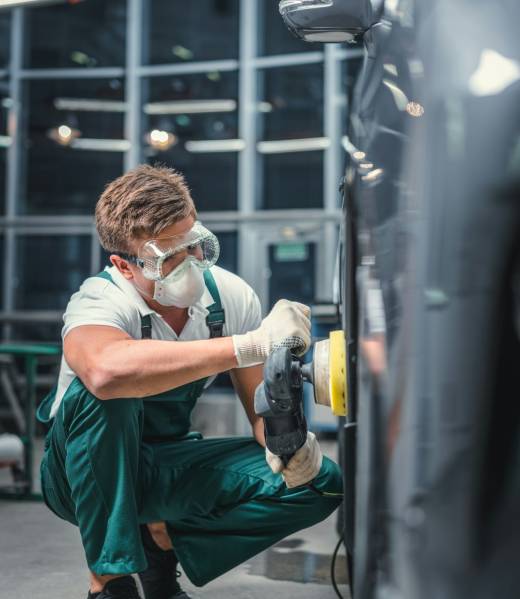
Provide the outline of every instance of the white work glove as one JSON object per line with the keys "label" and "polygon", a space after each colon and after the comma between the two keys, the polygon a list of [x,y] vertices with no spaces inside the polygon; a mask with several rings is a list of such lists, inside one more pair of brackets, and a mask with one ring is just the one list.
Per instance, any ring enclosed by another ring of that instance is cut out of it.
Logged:
{"label": "white work glove", "polygon": [[308,432],[306,442],[293,456],[285,467],[281,459],[266,448],[266,460],[271,469],[275,473],[281,473],[286,484],[287,488],[294,488],[305,484],[313,480],[318,474],[321,468],[323,457],[319,444],[313,432]]}
{"label": "white work glove", "polygon": [[263,363],[273,350],[282,347],[287,347],[293,349],[297,355],[302,355],[308,350],[311,341],[310,328],[310,307],[300,303],[282,299],[276,303],[269,314],[263,320],[259,328],[242,335],[234,335],[232,338],[239,367],[251,366],[255,364]]}

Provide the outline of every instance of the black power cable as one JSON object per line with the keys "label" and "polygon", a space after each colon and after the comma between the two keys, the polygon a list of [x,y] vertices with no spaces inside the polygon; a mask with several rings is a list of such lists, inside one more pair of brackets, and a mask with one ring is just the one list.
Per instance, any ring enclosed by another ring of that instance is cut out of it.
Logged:
{"label": "black power cable", "polygon": [[341,535],[338,541],[334,550],[331,562],[331,569],[330,571],[331,575],[331,579],[332,585],[336,594],[339,599],[344,599],[339,590],[337,585],[335,573],[335,569],[336,561],[339,549],[343,541],[343,535]]}

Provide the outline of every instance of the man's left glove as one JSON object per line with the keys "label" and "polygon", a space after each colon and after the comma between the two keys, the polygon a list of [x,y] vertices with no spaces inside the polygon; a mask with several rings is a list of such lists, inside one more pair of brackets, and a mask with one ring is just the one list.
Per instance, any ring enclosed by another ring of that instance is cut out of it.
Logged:
{"label": "man's left glove", "polygon": [[313,480],[318,474],[321,468],[323,457],[319,444],[313,432],[308,432],[306,442],[293,456],[285,467],[281,459],[266,447],[266,460],[271,469],[275,473],[281,473],[288,488],[294,488],[305,484]]}

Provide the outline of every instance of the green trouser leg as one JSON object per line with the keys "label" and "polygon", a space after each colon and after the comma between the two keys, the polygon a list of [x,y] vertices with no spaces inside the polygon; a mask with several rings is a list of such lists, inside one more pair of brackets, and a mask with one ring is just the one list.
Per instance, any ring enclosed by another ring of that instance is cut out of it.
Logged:
{"label": "green trouser leg", "polygon": [[140,399],[98,400],[76,379],[67,390],[47,439],[47,446],[41,469],[43,494],[50,508],[61,517],[78,525],[89,568],[97,574],[122,574],[138,572],[147,567],[140,536],[138,514],[141,491],[140,461],[143,405]]}
{"label": "green trouser leg", "polygon": [[[306,488],[287,490],[280,475],[274,475],[266,464],[263,449],[251,438],[182,440],[151,445],[141,443],[143,401],[130,399],[100,401],[86,390],[78,379],[67,390],[47,439],[45,456],[42,465],[42,488],[47,504],[59,516],[78,525],[90,569],[99,574],[122,574],[142,571],[146,565],[138,528],[139,522],[166,521],[180,562],[194,584],[203,585],[288,535],[322,520],[337,507],[340,498],[319,496]],[[343,487],[338,466],[324,458],[322,469],[314,482],[318,489],[332,493],[340,493]]]}
{"label": "green trouser leg", "polygon": [[[266,463],[263,449],[251,438],[228,438],[158,444],[151,447],[147,459],[141,515],[141,522],[166,521],[177,556],[190,580],[197,586],[202,586],[290,534],[321,521],[337,508],[341,500],[337,497],[323,497],[305,487],[288,490],[281,476],[273,474]],[[331,493],[342,493],[342,479],[338,465],[324,457],[322,468],[314,483],[318,489]]]}

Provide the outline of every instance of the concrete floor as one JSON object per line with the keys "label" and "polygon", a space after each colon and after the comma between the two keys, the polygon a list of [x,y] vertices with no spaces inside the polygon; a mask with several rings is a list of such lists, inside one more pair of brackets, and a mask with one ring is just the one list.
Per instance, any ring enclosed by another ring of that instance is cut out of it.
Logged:
{"label": "concrete floor", "polygon": [[[83,599],[87,596],[88,580],[78,530],[73,526],[57,518],[41,503],[0,501],[0,599],[34,599],[38,597],[51,597],[55,599]],[[336,514],[332,514],[327,520],[289,537],[201,589],[192,586],[184,575],[180,580],[184,589],[195,599],[263,599],[267,597],[309,599],[334,599],[336,595],[330,583],[330,558],[337,539],[335,530]],[[337,579],[343,597],[350,597],[347,584],[344,550],[342,546],[336,565]],[[335,444],[322,442],[323,453],[335,457]]]}

